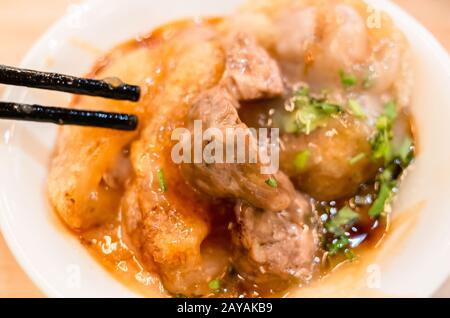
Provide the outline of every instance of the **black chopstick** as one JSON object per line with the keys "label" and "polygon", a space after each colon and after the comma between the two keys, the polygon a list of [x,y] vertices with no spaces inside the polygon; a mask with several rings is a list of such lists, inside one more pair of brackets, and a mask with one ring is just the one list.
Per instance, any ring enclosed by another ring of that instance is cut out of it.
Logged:
{"label": "black chopstick", "polygon": [[54,73],[41,72],[27,69],[22,69],[0,65],[0,83],[11,85],[59,91],[82,95],[96,96],[119,100],[139,101],[140,95],[140,87],[123,83],[116,79],[109,80],[99,80],[89,79]]}
{"label": "black chopstick", "polygon": [[135,115],[119,113],[81,110],[53,107],[46,107],[38,105],[33,105],[14,103],[0,102],[0,118],[30,121],[54,123],[60,125],[72,125],[89,126],[131,131],[136,129],[138,124],[138,119]]}

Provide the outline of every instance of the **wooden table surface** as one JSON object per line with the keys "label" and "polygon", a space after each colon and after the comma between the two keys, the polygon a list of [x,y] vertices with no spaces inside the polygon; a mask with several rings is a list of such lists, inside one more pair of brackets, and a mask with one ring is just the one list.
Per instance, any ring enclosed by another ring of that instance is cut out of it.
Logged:
{"label": "wooden table surface", "polygon": [[[0,0],[0,40],[2,48],[0,52],[0,64],[17,65],[27,51],[40,35],[57,19],[70,9],[70,5],[82,2],[78,0],[41,0],[37,1],[25,0]],[[447,16],[450,11],[450,0],[394,0],[412,14],[436,36],[448,51],[450,51],[450,21]],[[39,297],[44,296],[30,280],[16,262],[0,234],[0,297]],[[450,279],[435,296],[450,297]],[[2,87],[0,85],[0,94]]]}

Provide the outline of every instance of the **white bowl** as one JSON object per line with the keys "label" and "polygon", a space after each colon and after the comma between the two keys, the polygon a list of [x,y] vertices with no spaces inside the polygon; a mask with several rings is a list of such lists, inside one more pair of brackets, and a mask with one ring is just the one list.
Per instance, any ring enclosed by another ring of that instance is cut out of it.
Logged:
{"label": "white bowl", "polygon": [[[340,269],[335,274],[299,292],[296,296],[430,296],[448,277],[450,268],[450,148],[446,144],[450,138],[450,61],[446,52],[428,32],[412,18],[389,1],[368,1],[390,14],[409,39],[413,53],[416,82],[412,109],[417,124],[420,152],[416,162],[404,182],[394,208],[394,224],[392,232],[373,254],[365,256],[362,261]],[[56,133],[56,126],[43,124],[0,121],[0,216],[2,232],[17,260],[36,284],[49,296],[80,297],[138,296],[119,283],[96,262],[70,233],[62,226],[50,207],[45,194],[45,181]],[[146,33],[155,27],[170,20],[199,15],[215,16],[230,13],[241,1],[168,0],[164,1],[147,0],[111,1],[96,0],[72,7],[66,15],[40,39],[24,60],[22,67],[82,75],[87,72],[100,53],[133,36]],[[49,105],[68,105],[69,95],[21,88],[10,88],[2,100]]]}

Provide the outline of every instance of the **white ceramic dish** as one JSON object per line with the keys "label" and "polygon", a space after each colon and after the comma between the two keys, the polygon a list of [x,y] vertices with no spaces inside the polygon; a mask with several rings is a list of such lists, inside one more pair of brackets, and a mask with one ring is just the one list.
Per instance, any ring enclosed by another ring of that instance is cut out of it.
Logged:
{"label": "white ceramic dish", "polygon": [[[385,243],[381,245],[376,253],[360,264],[343,270],[339,273],[300,292],[298,296],[429,296],[446,280],[450,270],[450,148],[445,145],[450,139],[450,93],[448,84],[450,80],[450,61],[446,52],[429,33],[412,18],[387,0],[368,1],[390,14],[409,39],[412,49],[416,82],[412,108],[418,131],[420,154],[415,165],[404,182],[394,209],[398,224]],[[137,295],[111,277],[61,225],[48,204],[45,193],[45,180],[56,131],[55,126],[30,123],[16,123],[1,121],[0,126],[0,214],[2,232],[18,261],[32,279],[47,295],[57,297],[126,297]],[[170,20],[198,15],[223,15],[231,12],[242,1],[166,0],[136,0],[118,1],[94,0],[72,7],[66,15],[40,39],[21,65],[25,67],[81,75],[87,72],[100,53],[133,36],[146,33],[155,27]],[[2,100],[53,105],[67,105],[68,95],[20,88],[10,88]]]}

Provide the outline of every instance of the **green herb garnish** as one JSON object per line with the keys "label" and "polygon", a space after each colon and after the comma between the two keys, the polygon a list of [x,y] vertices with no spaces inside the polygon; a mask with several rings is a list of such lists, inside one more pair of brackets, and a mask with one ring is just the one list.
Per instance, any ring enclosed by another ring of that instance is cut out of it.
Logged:
{"label": "green herb garnish", "polygon": [[389,119],[391,123],[397,118],[397,106],[395,102],[391,101],[385,105],[385,109],[384,114]]}
{"label": "green herb garnish", "polygon": [[339,251],[345,250],[350,245],[350,241],[348,237],[344,235],[333,240],[333,242],[327,246],[327,250],[328,250],[330,256],[336,255]]}
{"label": "green herb garnish", "polygon": [[272,178],[267,179],[265,182],[267,185],[273,188],[277,188],[278,187],[278,183],[277,183],[276,179],[275,179],[271,177]]}
{"label": "green herb garnish", "polygon": [[370,217],[375,218],[379,216],[384,212],[385,206],[391,193],[391,189],[390,188],[387,184],[383,183],[382,182],[377,198],[371,207],[368,213]]}
{"label": "green herb garnish", "polygon": [[346,229],[354,225],[359,219],[359,214],[351,209],[350,207],[346,206],[341,209],[324,225],[327,232],[334,235],[334,239],[331,243],[326,246],[330,256],[336,255],[339,251],[344,251],[345,256],[350,259],[354,259],[354,255],[349,246],[350,242]]}
{"label": "green herb garnish", "polygon": [[376,160],[383,159],[386,164],[392,159],[392,154],[391,143],[392,137],[390,129],[379,129],[375,137],[371,140],[372,152],[372,157]]}
{"label": "green herb garnish", "polygon": [[348,87],[349,87],[353,86],[357,84],[357,80],[356,76],[353,75],[345,72],[345,71],[341,69],[339,72],[340,79],[343,86]]}
{"label": "green herb garnish", "polygon": [[221,284],[219,279],[213,279],[215,280],[211,280],[208,284],[208,287],[212,290],[217,292],[218,291],[219,291]]}
{"label": "green herb garnish", "polygon": [[354,165],[365,158],[366,156],[366,154],[365,153],[361,153],[353,157],[349,160],[350,165]]}
{"label": "green herb garnish", "polygon": [[349,99],[348,104],[348,106],[352,114],[356,117],[360,119],[365,119],[366,117],[366,115],[362,107],[357,100],[351,99]]}
{"label": "green herb garnish", "polygon": [[392,129],[395,120],[397,116],[396,105],[394,102],[391,102],[386,105],[384,113],[378,118],[375,127],[377,128],[377,132],[375,136],[371,139],[372,152],[372,156],[374,160],[384,159],[385,164],[387,164],[391,161],[393,156],[392,145],[393,134]]}
{"label": "green herb garnish", "polygon": [[353,261],[356,257],[351,248],[346,248],[344,252],[344,254],[348,260]]}
{"label": "green herb garnish", "polygon": [[353,225],[359,218],[359,214],[348,207],[344,207],[338,211],[334,217],[325,224],[325,227],[329,233],[336,234],[334,235],[340,236],[344,235],[346,228]]}
{"label": "green herb garnish", "polygon": [[298,129],[301,133],[309,134],[317,128],[322,125],[332,116],[341,112],[341,108],[337,105],[332,104],[327,102],[311,99],[306,103],[298,103],[298,109],[296,112],[296,117]]}
{"label": "green herb garnish", "polygon": [[370,217],[375,218],[380,216],[385,210],[386,206],[389,202],[392,196],[392,191],[396,185],[396,180],[393,179],[394,172],[392,170],[394,166],[389,166],[378,176],[379,188],[378,194],[376,199],[370,209],[368,213]]}
{"label": "green herb garnish", "polygon": [[[401,172],[407,167],[413,158],[414,152],[414,143],[408,136],[403,142],[399,149],[395,153],[395,159],[393,155],[390,162],[386,163],[383,171],[377,176],[378,188],[378,192],[377,197],[370,209],[368,213],[370,217],[375,218],[379,217],[386,210],[386,206],[390,203],[393,195],[393,191],[397,185],[397,181],[396,179]],[[395,118],[394,112],[392,112],[391,118]]]}
{"label": "green herb garnish", "polygon": [[294,163],[295,168],[299,171],[302,171],[306,168],[311,154],[309,150],[305,150],[297,154],[295,158]]}
{"label": "green herb garnish", "polygon": [[309,134],[322,124],[323,124],[324,119],[329,118],[333,114],[339,113],[338,106],[324,103],[314,103],[305,106],[298,110],[296,114],[297,124],[301,133]]}
{"label": "green herb garnish", "polygon": [[413,152],[413,142],[408,136],[403,142],[400,147],[398,151],[398,155],[402,162],[407,165],[411,161]]}
{"label": "green herb garnish", "polygon": [[166,192],[168,189],[163,169],[159,168],[157,171],[158,180],[159,180],[160,191],[162,192]]}
{"label": "green herb garnish", "polygon": [[327,119],[342,112],[343,110],[340,106],[326,100],[325,95],[318,97],[313,97],[310,95],[310,91],[308,87],[302,87],[294,92],[292,97],[288,103],[293,109],[286,114],[278,115],[274,120],[278,122],[279,127],[281,127],[285,133],[300,133],[309,134],[317,128],[326,124]]}

